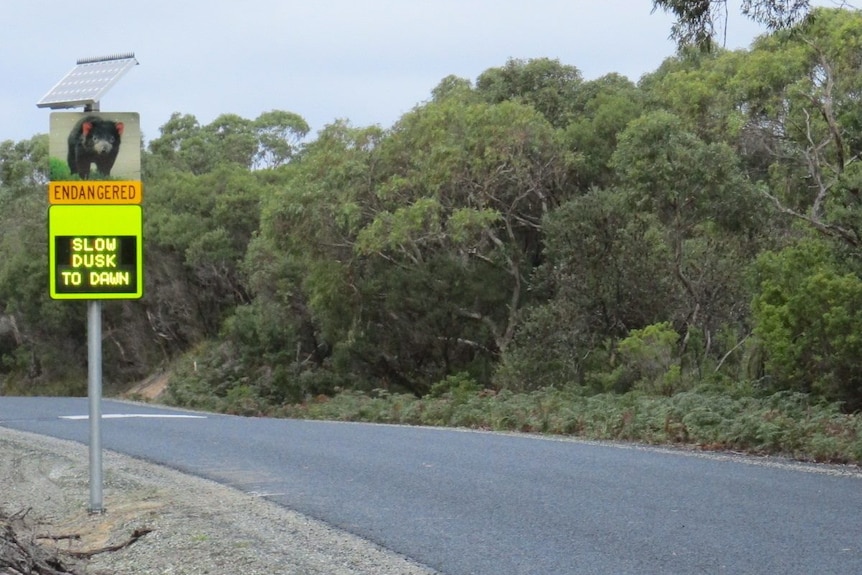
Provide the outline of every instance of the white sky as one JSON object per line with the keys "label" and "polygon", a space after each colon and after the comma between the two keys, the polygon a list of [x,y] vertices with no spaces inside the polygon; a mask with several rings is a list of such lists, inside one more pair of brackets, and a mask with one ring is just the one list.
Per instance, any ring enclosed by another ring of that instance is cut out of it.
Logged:
{"label": "white sky", "polygon": [[[208,0],[204,3],[175,0],[80,2],[31,0],[4,2],[0,26],[0,140],[20,140],[48,131],[50,111],[35,105],[81,58],[134,52],[140,65],[132,69],[101,99],[102,112],[139,112],[146,141],[159,136],[159,129],[174,111],[194,115],[204,125],[225,112],[252,119],[267,110],[278,109],[298,113],[311,125],[312,133],[341,117],[358,126],[377,124],[388,128],[403,114],[429,98],[431,90],[449,73],[474,81],[485,69],[503,66],[509,58],[554,58],[578,68],[588,80],[616,71],[636,81],[674,53],[674,45],[668,38],[672,19],[660,11],[651,14],[652,0]],[[738,0],[731,0],[727,48],[746,48],[761,29],[738,15]]]}

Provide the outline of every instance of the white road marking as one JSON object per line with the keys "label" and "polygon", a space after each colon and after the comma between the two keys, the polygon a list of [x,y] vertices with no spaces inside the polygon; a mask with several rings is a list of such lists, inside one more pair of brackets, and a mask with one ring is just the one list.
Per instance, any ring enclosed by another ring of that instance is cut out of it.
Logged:
{"label": "white road marking", "polygon": [[285,492],[265,492],[251,491],[247,493],[253,497],[262,498],[281,495],[285,495]]}
{"label": "white road marking", "polygon": [[[101,419],[144,418],[151,418],[184,419],[205,419],[207,416],[191,415],[165,414],[102,414]],[[75,420],[88,420],[90,415],[69,415],[67,416],[59,416],[60,419]]]}

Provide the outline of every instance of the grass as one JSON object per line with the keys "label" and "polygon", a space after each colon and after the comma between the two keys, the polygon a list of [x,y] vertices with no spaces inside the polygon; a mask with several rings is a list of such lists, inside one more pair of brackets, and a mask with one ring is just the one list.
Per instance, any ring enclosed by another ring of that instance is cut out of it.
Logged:
{"label": "grass", "polygon": [[445,394],[441,397],[419,399],[409,395],[393,394],[380,390],[372,394],[343,392],[333,398],[319,397],[301,404],[282,406],[266,414],[284,417],[455,427],[502,431],[515,431],[565,435],[598,440],[618,440],[657,445],[681,445],[708,450],[730,450],[763,455],[779,455],[805,461],[862,464],[862,418],[857,414],[843,414],[837,405],[814,401],[806,394],[784,392],[760,398],[710,390],[695,390],[666,397],[640,393],[587,395],[577,391],[546,389],[527,394],[478,392],[468,395]]}
{"label": "grass", "polygon": [[838,404],[827,403],[804,393],[783,392],[767,395],[747,385],[705,385],[667,396],[638,391],[592,394],[580,387],[563,389],[547,388],[528,393],[496,392],[463,385],[449,385],[423,398],[378,389],[370,393],[344,390],[333,397],[318,395],[298,404],[274,405],[248,380],[236,381],[217,394],[205,381],[193,379],[191,383],[171,383],[165,400],[170,404],[240,415],[454,427],[500,431],[516,431],[571,436],[587,439],[625,441],[656,445],[674,445],[706,450],[727,450],[763,455],[777,455],[807,461],[862,465],[862,414],[844,414]]}

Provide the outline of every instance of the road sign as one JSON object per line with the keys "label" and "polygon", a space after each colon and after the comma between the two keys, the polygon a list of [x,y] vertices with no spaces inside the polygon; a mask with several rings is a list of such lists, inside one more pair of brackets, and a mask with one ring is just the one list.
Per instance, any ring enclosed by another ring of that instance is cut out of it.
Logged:
{"label": "road sign", "polygon": [[143,293],[142,211],[140,205],[51,205],[49,209],[49,236],[50,296],[54,299],[140,299]]}
{"label": "road sign", "polygon": [[[106,183],[95,182],[95,188],[60,189],[59,201],[50,201],[53,191],[49,186],[49,232],[50,294],[53,299],[87,299],[88,385],[90,432],[90,514],[103,513],[101,438],[102,356],[101,299],[134,299],[142,297],[142,216],[139,193],[134,194],[128,189],[97,187]],[[95,172],[105,178],[113,174],[123,180],[140,180],[140,129],[137,114],[133,115],[135,132],[129,147],[130,122],[120,117],[106,117],[99,114],[101,97],[128,69],[137,64],[133,53],[79,60],[75,68],[53,88],[36,106],[56,109],[83,106],[86,115],[73,119],[74,124],[61,126],[61,121],[71,115],[52,114],[49,142],[49,180],[65,180],[73,176],[89,181],[95,163]],[[125,139],[124,150],[132,149],[132,155],[119,151]],[[79,201],[81,196],[91,197],[89,202]],[[132,159],[131,165],[123,161],[123,157]],[[138,202],[124,201],[136,197]]]}

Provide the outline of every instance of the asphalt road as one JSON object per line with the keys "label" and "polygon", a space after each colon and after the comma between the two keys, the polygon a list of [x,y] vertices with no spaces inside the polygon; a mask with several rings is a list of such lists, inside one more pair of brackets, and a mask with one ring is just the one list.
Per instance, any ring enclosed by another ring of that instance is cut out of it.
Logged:
{"label": "asphalt road", "polygon": [[[730,456],[706,456],[673,451],[464,431],[358,424],[246,418],[212,415],[201,418],[161,418],[156,415],[183,415],[189,412],[111,401],[103,401],[102,447],[224,483],[259,495],[396,551],[447,575],[674,574],[862,574],[862,475],[846,470]],[[88,443],[87,399],[74,398],[0,398],[0,426]]]}

